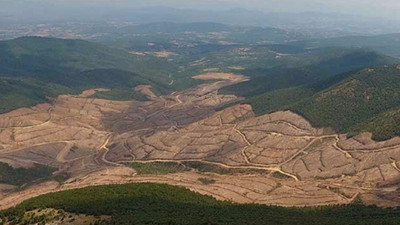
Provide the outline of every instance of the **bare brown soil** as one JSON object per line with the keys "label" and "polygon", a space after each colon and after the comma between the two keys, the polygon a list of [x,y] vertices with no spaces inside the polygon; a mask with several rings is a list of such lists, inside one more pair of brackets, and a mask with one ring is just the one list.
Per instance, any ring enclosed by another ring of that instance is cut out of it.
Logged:
{"label": "bare brown soil", "polygon": [[166,51],[165,50],[163,51],[156,52],[154,53],[156,57],[165,58],[172,56],[178,55],[177,54],[177,53]]}
{"label": "bare brown soil", "polygon": [[249,80],[245,76],[233,74],[227,73],[219,73],[212,72],[208,73],[199,75],[193,77],[194,79],[203,80],[226,80],[234,82],[237,81],[243,82]]}
{"label": "bare brown soil", "polygon": [[97,92],[107,92],[111,90],[109,89],[100,88],[96,89],[91,89],[83,91],[79,96],[80,97],[86,98],[89,97],[93,95]]}
{"label": "bare brown soil", "polygon": [[[62,210],[58,210],[49,208],[50,209],[35,210],[26,212],[23,216],[23,220],[27,220],[28,221],[33,218],[36,217],[44,217],[47,225],[68,225],[72,224],[87,225],[93,224],[99,221],[106,220],[110,218],[110,216],[93,216],[81,214],[78,214],[66,212]],[[6,222],[5,221],[4,225],[9,225],[14,223]]]}
{"label": "bare brown soil", "polygon": [[157,97],[153,92],[151,89],[151,85],[139,85],[134,88],[134,90],[140,92],[145,95],[151,98],[153,98]]}
{"label": "bare brown soil", "polygon": [[[236,105],[220,111],[214,110],[219,106],[239,100],[236,96],[219,94],[217,89],[248,80],[246,76],[218,73],[209,73],[194,77],[200,79],[220,80],[166,96],[155,96],[146,102],[129,101],[125,102],[94,99],[78,96],[60,96],[51,104],[43,104],[30,108],[23,108],[0,116],[0,161],[16,167],[30,167],[36,164],[48,165],[59,168],[57,174],[69,174],[71,178],[62,184],[52,181],[36,184],[15,193],[16,187],[0,185],[0,209],[8,208],[22,201],[41,194],[62,190],[94,185],[136,182],[150,182],[165,183],[187,187],[195,191],[221,199],[244,203],[251,202],[287,206],[308,206],[350,203],[358,195],[368,204],[377,204],[383,206],[398,206],[400,202],[398,187],[400,183],[400,137],[382,142],[374,142],[369,134],[363,134],[349,139],[344,135],[335,134],[326,129],[313,128],[304,118],[290,111],[278,112],[256,118],[250,105]],[[139,162],[146,163],[171,162],[200,162],[225,168],[263,170],[267,173],[217,175],[213,173],[200,173],[195,171],[165,175],[137,175],[135,171],[125,166],[126,162]],[[214,179],[216,183],[204,185],[197,179],[206,177]],[[148,91],[150,87],[141,86],[140,90]]]}
{"label": "bare brown soil", "polygon": [[146,54],[147,53],[134,51],[129,51],[129,53],[140,56],[145,56]]}

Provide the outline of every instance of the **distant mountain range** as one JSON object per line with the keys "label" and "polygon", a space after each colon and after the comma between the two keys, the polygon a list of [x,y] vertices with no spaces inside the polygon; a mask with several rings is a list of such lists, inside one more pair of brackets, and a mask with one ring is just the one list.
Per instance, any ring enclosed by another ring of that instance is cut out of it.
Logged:
{"label": "distant mountain range", "polygon": [[129,8],[108,7],[92,5],[83,5],[79,8],[71,6],[67,4],[55,3],[48,5],[49,3],[24,2],[23,7],[20,4],[7,1],[0,3],[0,25],[6,26],[7,24],[20,23],[32,24],[39,23],[84,22],[100,22],[102,23],[110,21],[129,22],[140,24],[144,24],[156,22],[172,22],[181,23],[204,22],[224,23],[233,25],[252,26],[273,27],[294,30],[304,32],[313,36],[326,37],[334,37],[348,35],[365,35],[389,33],[394,33],[400,30],[399,22],[381,18],[371,18],[363,16],[334,13],[306,12],[298,13],[286,13],[282,12],[274,13],[267,13],[259,11],[249,10],[239,8],[224,10],[206,10],[180,9],[165,7],[133,8]]}

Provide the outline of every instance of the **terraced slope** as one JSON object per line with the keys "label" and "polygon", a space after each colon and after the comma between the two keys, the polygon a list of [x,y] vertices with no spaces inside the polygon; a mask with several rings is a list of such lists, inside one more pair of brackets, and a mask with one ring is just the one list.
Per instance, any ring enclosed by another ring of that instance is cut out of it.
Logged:
{"label": "terraced slope", "polygon": [[[122,102],[87,98],[83,96],[60,96],[52,105],[44,104],[11,112],[0,116],[0,161],[16,167],[31,168],[35,163],[59,168],[53,175],[62,175],[67,180],[49,180],[32,186],[18,192],[18,187],[5,183],[1,193],[0,208],[7,208],[34,196],[56,191],[103,184],[115,184],[135,182],[153,182],[184,186],[201,193],[211,195],[221,200],[228,200],[243,203],[257,203],[290,206],[310,206],[336,204],[350,204],[358,195],[365,203],[386,206],[397,206],[400,201],[398,197],[400,142],[400,137],[381,142],[372,141],[369,133],[350,138],[345,135],[332,133],[329,129],[315,128],[305,119],[289,110],[256,117],[250,105],[238,104],[220,111],[215,109],[241,99],[233,95],[217,94],[220,88],[248,80],[245,76],[229,74],[212,73],[194,77],[198,79],[215,79],[219,80],[165,96],[156,96],[148,92],[144,86],[138,87],[148,94],[150,100],[145,102],[129,101]],[[138,164],[148,165],[147,173],[137,173],[135,168],[140,169]],[[151,174],[153,165],[167,172]],[[177,163],[179,168],[172,169],[170,163]]]}

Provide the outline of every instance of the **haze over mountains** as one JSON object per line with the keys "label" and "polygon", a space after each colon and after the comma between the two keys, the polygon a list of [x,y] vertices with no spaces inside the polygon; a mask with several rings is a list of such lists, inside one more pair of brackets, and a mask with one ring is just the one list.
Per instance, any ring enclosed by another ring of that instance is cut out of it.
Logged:
{"label": "haze over mountains", "polygon": [[305,32],[315,36],[328,37],[346,35],[356,35],[394,33],[398,31],[400,27],[398,22],[400,18],[383,13],[379,15],[359,12],[355,10],[350,12],[330,9],[327,5],[327,10],[321,11],[324,6],[319,7],[310,7],[318,4],[306,2],[286,4],[286,7],[290,5],[310,5],[302,11],[300,6],[291,10],[280,10],[274,11],[274,3],[267,7],[268,3],[255,3],[265,5],[259,8],[255,7],[239,8],[242,6],[246,7],[246,4],[238,4],[235,8],[234,4],[221,2],[203,2],[204,7],[198,7],[200,1],[186,4],[184,2],[158,5],[150,2],[117,2],[112,4],[107,2],[91,1],[84,3],[79,3],[79,8],[74,2],[64,1],[36,1],[18,0],[16,1],[0,1],[1,18],[0,25],[41,23],[102,22],[110,21],[121,22],[130,22],[138,24],[158,22],[174,22],[179,23],[202,22],[212,22],[248,26],[275,27]]}
{"label": "haze over mountains", "polygon": [[[323,224],[332,225],[398,224],[400,220],[400,36],[399,18],[388,9],[400,7],[396,2],[389,0],[368,5],[357,0],[328,2],[317,0],[299,0],[286,7],[288,2],[251,0],[252,4],[234,0],[196,1],[171,0],[150,2],[118,0],[112,3],[99,0],[88,1],[81,4],[76,1],[17,1],[0,1],[0,224],[178,224],[183,225],[206,224]],[[371,15],[367,15],[372,6],[382,6]]]}

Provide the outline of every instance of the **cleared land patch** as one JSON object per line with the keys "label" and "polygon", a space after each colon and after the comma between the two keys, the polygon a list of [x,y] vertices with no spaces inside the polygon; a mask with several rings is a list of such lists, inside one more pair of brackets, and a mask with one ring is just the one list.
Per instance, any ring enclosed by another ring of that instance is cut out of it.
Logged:
{"label": "cleared land patch", "polygon": [[[22,108],[0,116],[0,162],[16,168],[31,168],[35,165],[55,167],[54,175],[65,175],[67,180],[38,183],[23,190],[6,182],[0,190],[0,208],[7,208],[32,197],[51,192],[95,185],[137,182],[152,182],[183,186],[200,193],[214,196],[218,199],[246,203],[272,204],[286,206],[308,206],[338,204],[350,204],[358,195],[365,203],[386,206],[397,206],[400,201],[397,188],[399,183],[400,137],[381,142],[374,142],[369,134],[364,134],[350,138],[327,130],[314,128],[307,120],[290,111],[277,112],[256,117],[250,105],[239,104],[217,111],[221,106],[237,101],[239,97],[217,93],[220,88],[248,80],[245,76],[231,74],[209,73],[196,78],[217,80],[165,96],[150,96],[148,101],[115,101],[62,94],[50,104],[43,104],[28,108]],[[216,181],[205,185],[198,181],[199,177]],[[150,90],[148,86],[142,88],[146,93]]]}

